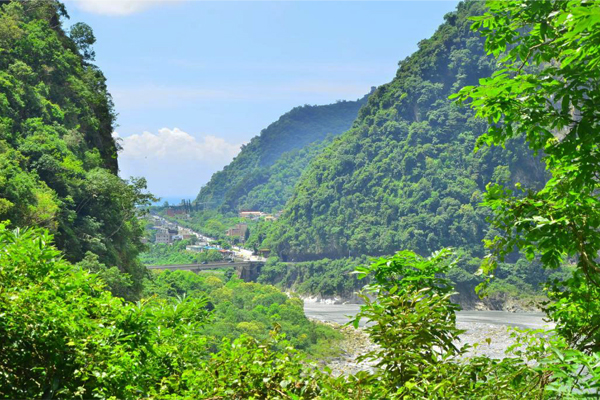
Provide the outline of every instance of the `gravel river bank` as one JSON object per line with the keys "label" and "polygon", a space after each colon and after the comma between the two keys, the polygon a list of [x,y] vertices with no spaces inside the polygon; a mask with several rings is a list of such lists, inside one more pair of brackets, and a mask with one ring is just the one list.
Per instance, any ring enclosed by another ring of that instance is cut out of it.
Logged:
{"label": "gravel river bank", "polygon": [[[544,314],[539,312],[517,313],[498,311],[464,311],[457,314],[457,327],[466,331],[461,337],[461,344],[481,344],[475,349],[471,349],[469,355],[486,355],[493,358],[502,358],[507,347],[511,345],[513,341],[508,330],[511,327],[530,329],[551,329],[553,326],[543,320]],[[366,334],[360,330],[356,330],[351,327],[340,328],[345,332],[348,339],[342,345],[342,354],[326,363],[336,374],[351,373],[371,368],[368,364],[356,362],[356,358],[372,349],[373,345]],[[305,302],[304,308],[306,316],[312,319],[336,325],[343,325],[358,312],[360,305],[354,304],[343,304],[309,303]],[[486,337],[490,339],[489,345],[486,341]]]}

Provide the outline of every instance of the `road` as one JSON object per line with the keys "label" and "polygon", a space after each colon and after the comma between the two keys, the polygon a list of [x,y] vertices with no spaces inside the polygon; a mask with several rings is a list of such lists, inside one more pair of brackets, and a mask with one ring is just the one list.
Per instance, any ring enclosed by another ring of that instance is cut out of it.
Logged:
{"label": "road", "polygon": [[242,248],[238,246],[233,246],[230,251],[233,251],[235,255],[244,260],[250,261],[254,261],[265,262],[266,258],[254,255],[252,251],[247,249]]}
{"label": "road", "polygon": [[[238,246],[234,246],[230,249],[234,254],[234,258],[240,259],[244,261],[250,261],[265,262],[266,258],[254,255],[252,251]],[[205,236],[189,228],[180,225],[173,221],[157,216],[159,218],[164,221],[168,222],[178,227],[180,226],[185,229],[187,229],[193,233],[200,241],[206,242],[210,244],[215,242],[216,239]]]}
{"label": "road", "polygon": [[243,267],[253,264],[251,261],[231,262],[211,262],[204,264],[187,264],[165,265],[153,265],[145,266],[149,269],[172,270],[188,270],[192,271],[211,270],[224,268]]}

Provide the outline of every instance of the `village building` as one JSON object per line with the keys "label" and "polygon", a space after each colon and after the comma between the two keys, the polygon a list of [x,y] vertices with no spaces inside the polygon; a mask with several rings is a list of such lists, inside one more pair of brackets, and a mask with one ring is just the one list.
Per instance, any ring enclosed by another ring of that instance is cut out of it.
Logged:
{"label": "village building", "polygon": [[171,237],[168,229],[160,228],[158,228],[155,237],[155,243],[158,244],[167,244],[171,243]]}
{"label": "village building", "polygon": [[152,216],[153,221],[153,225],[156,227],[160,227],[165,225],[165,221],[161,218],[157,216]]}
{"label": "village building", "polygon": [[236,237],[240,238],[241,240],[245,240],[245,235],[248,228],[247,224],[236,224],[236,226],[227,230],[227,236],[235,238]]}
{"label": "village building", "polygon": [[174,240],[181,240],[181,236],[178,236],[178,230],[171,228],[158,228],[156,233],[155,240],[155,244],[168,244],[173,243]]}
{"label": "village building", "polygon": [[239,217],[248,219],[257,220],[265,215],[266,214],[260,211],[240,211],[239,213]]}
{"label": "village building", "polygon": [[181,227],[182,226],[178,226],[178,233],[182,238],[184,240],[188,240],[194,238],[196,238],[196,236],[190,229]]}
{"label": "village building", "polygon": [[258,252],[259,255],[266,258],[267,257],[268,257],[271,251],[272,250],[268,249],[262,248],[264,249],[259,249]]}
{"label": "village building", "polygon": [[168,216],[173,217],[176,215],[187,215],[187,213],[185,209],[181,208],[169,207],[166,212]]}
{"label": "village building", "polygon": [[203,252],[211,250],[220,250],[220,248],[218,247],[212,246],[205,244],[201,244],[203,245],[190,245],[186,246],[186,250],[192,252]]}
{"label": "village building", "polygon": [[233,259],[234,255],[233,251],[222,249],[220,250],[219,251],[224,259]]}
{"label": "village building", "polygon": [[195,252],[203,252],[205,248],[205,246],[201,245],[187,245],[186,247],[186,251]]}
{"label": "village building", "polygon": [[209,242],[205,240],[201,239],[199,239],[196,243],[195,245],[198,246],[204,247],[209,246]]}
{"label": "village building", "polygon": [[279,211],[278,213],[274,215],[270,214],[260,211],[240,211],[238,215],[239,215],[240,218],[255,220],[263,219],[267,221],[273,221],[277,220],[278,216],[282,214]]}

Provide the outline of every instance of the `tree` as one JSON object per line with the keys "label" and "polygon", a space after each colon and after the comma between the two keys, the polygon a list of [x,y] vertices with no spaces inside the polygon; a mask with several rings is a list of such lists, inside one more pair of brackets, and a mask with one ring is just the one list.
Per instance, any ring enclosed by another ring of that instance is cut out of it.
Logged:
{"label": "tree", "polygon": [[451,250],[445,249],[427,259],[409,251],[398,252],[392,257],[378,259],[369,266],[357,268],[356,272],[361,280],[371,274],[374,282],[366,287],[367,294],[361,296],[365,302],[354,320],[354,326],[358,327],[360,319],[365,318],[372,323],[365,328],[373,342],[381,346],[360,358],[377,362],[377,366],[383,369],[390,384],[401,387],[408,381],[419,375],[427,365],[436,363],[440,358],[463,354],[463,350],[455,347],[460,335],[465,332],[456,328],[456,312],[461,308],[450,300],[453,290],[451,282],[442,276],[455,264]]}
{"label": "tree", "polygon": [[70,37],[76,45],[81,54],[86,61],[95,61],[95,52],[92,47],[96,40],[91,27],[84,23],[80,22],[73,25],[70,30]]}
{"label": "tree", "polygon": [[600,173],[600,153],[598,137],[600,125],[600,7],[593,1],[517,1],[488,2],[489,10],[485,15],[473,18],[473,29],[486,36],[486,51],[498,57],[499,70],[476,86],[465,87],[455,96],[459,102],[469,102],[479,116],[487,120],[491,128],[478,141],[478,145],[505,145],[510,138],[524,136],[529,146],[543,158],[551,177],[542,189],[526,188],[518,184],[511,188],[496,184],[488,185],[484,202],[495,212],[491,224],[502,233],[486,244],[492,253],[482,268],[490,274],[499,262],[516,248],[521,249],[531,259],[538,254],[544,267],[556,268],[567,259],[577,264],[573,276],[563,283],[553,282],[549,287],[549,296],[557,302],[548,307],[549,316],[557,322],[557,329],[574,345],[588,351],[600,351],[600,272],[598,257],[600,249],[600,202],[598,198]]}

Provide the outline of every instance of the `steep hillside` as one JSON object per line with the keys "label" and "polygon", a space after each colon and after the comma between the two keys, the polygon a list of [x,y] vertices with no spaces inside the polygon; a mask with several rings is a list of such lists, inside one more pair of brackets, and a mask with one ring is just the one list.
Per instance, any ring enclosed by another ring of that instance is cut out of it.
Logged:
{"label": "steep hillside", "polygon": [[282,116],[250,141],[233,161],[221,171],[214,174],[208,184],[201,189],[196,201],[204,204],[209,208],[218,209],[223,212],[236,211],[240,209],[257,209],[263,211],[280,210],[291,195],[296,182],[308,164],[334,136],[342,133],[350,128],[360,109],[366,102],[367,96],[356,101],[341,101],[330,105],[297,107]]}
{"label": "steep hillside", "polygon": [[400,63],[396,77],[389,83],[378,88],[370,97],[351,130],[336,138],[312,163],[301,179],[278,224],[271,232],[264,245],[273,249],[284,259],[306,260],[325,257],[336,258],[347,256],[390,254],[402,249],[409,249],[425,254],[446,246],[460,247],[475,257],[482,256],[481,240],[488,234],[487,211],[479,206],[486,184],[492,181],[539,182],[544,179],[543,167],[515,140],[506,150],[485,148],[474,154],[475,141],[487,128],[485,122],[474,118],[472,111],[455,105],[447,97],[465,85],[474,84],[494,71],[495,61],[484,53],[484,40],[470,31],[468,17],[482,12],[484,5],[478,1],[459,4],[457,11],[445,16],[445,21],[431,38],[420,42],[418,51]]}
{"label": "steep hillside", "polygon": [[95,40],[91,30],[86,24],[75,24],[68,33],[61,28],[61,19],[67,17],[63,6],[54,0],[0,3],[0,220],[10,220],[14,227],[37,226],[45,227],[55,234],[57,244],[71,261],[79,261],[88,256],[89,265],[100,268],[98,262],[117,267],[133,277],[133,292],[137,291],[144,271],[136,258],[142,246],[139,240],[142,230],[137,222],[135,206],[148,198],[141,193],[145,184],[142,179],[130,185],[117,177],[117,146],[112,137],[115,116],[102,72],[92,64],[94,53],[91,47]]}

